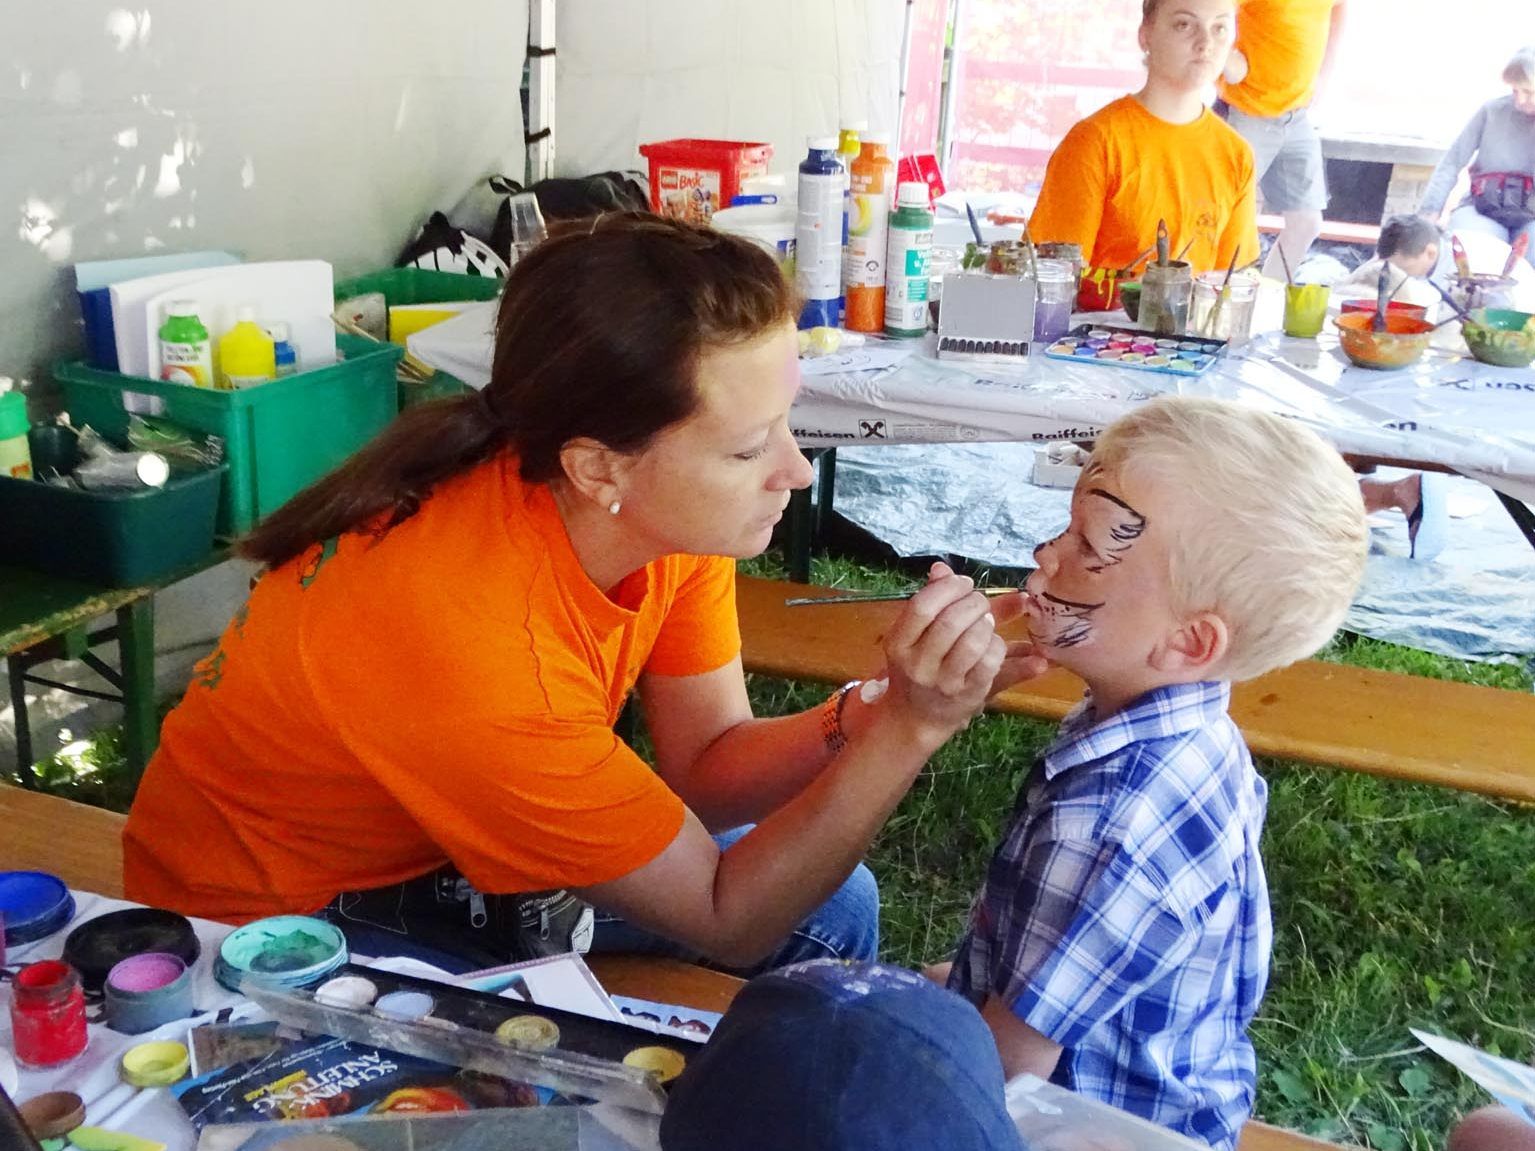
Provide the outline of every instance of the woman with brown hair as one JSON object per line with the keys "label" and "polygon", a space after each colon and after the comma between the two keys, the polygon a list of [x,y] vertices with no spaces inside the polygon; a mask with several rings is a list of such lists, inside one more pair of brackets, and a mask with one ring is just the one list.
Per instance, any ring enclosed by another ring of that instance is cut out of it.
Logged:
{"label": "woman with brown hair", "polygon": [[[242,550],[268,567],[172,715],[133,806],[125,836],[126,885],[131,899],[234,922],[284,912],[324,912],[372,953],[399,952],[408,938],[472,964],[585,944],[589,915],[562,926],[552,889],[570,889],[597,908],[595,949],[666,949],[740,968],[813,956],[873,957],[878,898],[860,856],[928,757],[1000,687],[1043,665],[996,637],[991,604],[941,564],[885,636],[883,678],[845,687],[819,708],[785,718],[753,719],[745,690],[734,601],[734,559],[762,551],[792,492],[811,478],[787,425],[799,381],[792,295],[771,257],[748,242],[654,217],[606,217],[589,232],[548,241],[516,266],[499,309],[492,380],[482,393],[409,410],[371,446],[259,525]],[[612,729],[632,688],[638,692],[653,750],[653,770]]]}

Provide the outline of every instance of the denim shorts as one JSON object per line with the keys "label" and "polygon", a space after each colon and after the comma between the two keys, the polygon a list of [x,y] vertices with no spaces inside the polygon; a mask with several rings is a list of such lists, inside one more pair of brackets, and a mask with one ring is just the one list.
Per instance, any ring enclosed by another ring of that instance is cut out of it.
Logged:
{"label": "denim shorts", "polygon": [[1304,108],[1270,118],[1253,117],[1218,100],[1214,110],[1250,144],[1254,152],[1255,170],[1265,211],[1276,212],[1311,210],[1322,211],[1329,204],[1320,136]]}

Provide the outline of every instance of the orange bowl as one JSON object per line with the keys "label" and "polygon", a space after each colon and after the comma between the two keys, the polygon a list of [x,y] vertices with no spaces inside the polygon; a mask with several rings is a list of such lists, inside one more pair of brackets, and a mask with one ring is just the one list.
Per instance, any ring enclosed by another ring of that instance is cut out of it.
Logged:
{"label": "orange bowl", "polygon": [[1355,313],[1340,314],[1335,320],[1344,352],[1354,364],[1365,368],[1383,370],[1405,367],[1417,361],[1428,347],[1433,326],[1424,320],[1408,316],[1388,314],[1386,318],[1386,331],[1378,332],[1371,330],[1375,313]]}

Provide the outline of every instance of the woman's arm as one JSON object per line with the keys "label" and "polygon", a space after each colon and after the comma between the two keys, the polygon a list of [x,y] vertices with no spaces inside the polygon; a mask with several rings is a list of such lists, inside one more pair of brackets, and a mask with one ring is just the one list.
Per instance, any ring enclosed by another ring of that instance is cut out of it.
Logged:
{"label": "woman's arm", "polygon": [[[822,730],[823,704],[797,714],[768,718],[752,718],[739,658],[724,667],[702,675],[679,677],[647,675],[641,682],[640,691],[659,774],[708,829],[715,832],[759,821],[805,789],[834,759]],[[883,696],[871,702],[855,690],[840,703],[841,726],[849,743],[856,743],[887,701]],[[1010,644],[993,692],[1044,671],[1047,665],[1026,642]],[[1022,613],[1022,596],[1007,596],[991,600],[991,615],[1004,622]],[[871,679],[884,674],[874,664],[866,671]]]}
{"label": "woman's arm", "polygon": [[1435,169],[1424,189],[1418,213],[1437,222],[1444,211],[1445,204],[1461,173],[1479,149],[1488,109],[1485,104],[1477,112],[1451,145]]}
{"label": "woman's arm", "polygon": [[[848,745],[819,770],[803,771],[799,790],[728,851],[721,854],[701,820],[690,812],[677,836],[655,859],[621,878],[584,889],[583,897],[640,925],[697,948],[718,961],[743,966],[764,957],[844,881],[931,754],[983,707],[1008,651],[996,634],[988,600],[974,592],[972,582],[944,571],[912,599],[885,638],[891,687],[850,736]],[[809,743],[802,716],[767,731],[786,732],[790,742]],[[709,755],[700,755],[693,789],[702,789]]]}

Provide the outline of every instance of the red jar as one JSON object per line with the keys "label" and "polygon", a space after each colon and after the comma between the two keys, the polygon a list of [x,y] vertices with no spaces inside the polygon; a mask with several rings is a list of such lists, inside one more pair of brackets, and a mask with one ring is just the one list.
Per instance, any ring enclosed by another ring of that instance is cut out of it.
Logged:
{"label": "red jar", "polygon": [[88,1039],[84,996],[79,974],[69,965],[57,959],[30,964],[20,970],[13,981],[11,1015],[15,1053],[19,1062],[33,1068],[53,1067],[69,1061],[85,1051]]}

